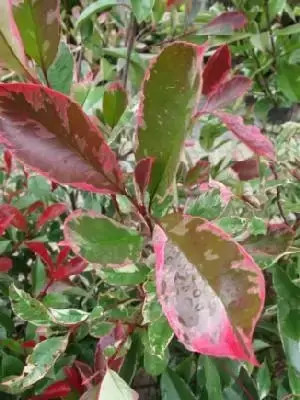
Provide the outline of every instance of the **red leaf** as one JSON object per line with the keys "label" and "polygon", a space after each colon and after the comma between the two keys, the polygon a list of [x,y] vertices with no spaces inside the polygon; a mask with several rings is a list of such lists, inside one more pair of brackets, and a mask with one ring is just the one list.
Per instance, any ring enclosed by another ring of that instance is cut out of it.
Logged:
{"label": "red leaf", "polygon": [[89,387],[91,386],[91,382],[93,375],[93,371],[91,367],[87,364],[83,362],[76,360],[74,364],[78,371],[80,375],[82,381],[82,385],[85,386]]}
{"label": "red leaf", "polygon": [[[26,231],[27,229],[27,222],[25,218],[21,212],[15,207],[11,205],[7,204],[2,204],[0,207],[0,226],[3,228],[0,228],[0,233],[3,229],[3,231],[11,224],[12,225],[18,229],[22,231]],[[7,226],[8,220],[10,220],[10,224]]]}
{"label": "red leaf", "polygon": [[72,275],[77,275],[84,271],[87,266],[88,266],[88,262],[84,260],[80,257],[79,256],[72,259],[67,263],[63,265],[58,265],[58,268],[51,271],[51,275],[53,279],[58,280],[62,280],[67,278]]}
{"label": "red leaf", "polygon": [[249,78],[242,76],[234,76],[232,79],[218,86],[216,90],[208,97],[207,101],[203,107],[199,114],[204,113],[204,112],[209,113],[221,109],[225,108],[242,96],[249,90],[252,84],[251,80]]}
{"label": "red leaf", "polygon": [[215,53],[209,59],[204,69],[203,74],[203,82],[202,93],[205,95],[211,95],[224,81],[228,76],[230,72],[231,68],[231,56],[230,51],[228,45],[224,45],[219,47]]}
{"label": "red leaf", "polygon": [[35,202],[28,207],[25,212],[26,215],[31,214],[40,208],[43,209],[44,209],[44,203],[41,201],[37,201]]}
{"label": "red leaf", "polygon": [[0,257],[0,272],[7,272],[12,268],[13,264],[11,259],[7,257]]}
{"label": "red leaf", "polygon": [[39,218],[37,222],[37,228],[39,229],[48,222],[58,217],[62,214],[67,211],[67,207],[66,204],[62,203],[57,203],[51,205],[45,209],[43,213]]}
{"label": "red leaf", "polygon": [[53,263],[48,251],[44,243],[40,242],[36,242],[32,241],[31,242],[27,241],[26,243],[25,241],[26,246],[33,252],[39,256],[50,269],[50,271],[53,267]]}
{"label": "red leaf", "polygon": [[22,345],[23,348],[34,348],[36,346],[37,342],[34,340],[30,340],[23,342]]}
{"label": "red leaf", "polygon": [[5,169],[8,175],[12,174],[11,173],[12,167],[12,156],[10,151],[5,149],[4,154]]}
{"label": "red leaf", "polygon": [[209,177],[210,168],[210,164],[209,161],[201,160],[199,160],[188,172],[185,181],[185,185],[190,186],[194,185],[197,183],[203,183],[208,181]]}
{"label": "red leaf", "polygon": [[67,380],[62,380],[56,382],[45,389],[43,393],[40,395],[34,396],[29,399],[31,400],[45,400],[56,399],[62,397],[66,397],[72,390]]}
{"label": "red leaf", "polygon": [[145,192],[149,183],[154,159],[153,157],[148,157],[138,161],[134,173],[135,180],[139,188],[139,189],[142,196],[143,198],[145,194]]}
{"label": "red leaf", "polygon": [[230,201],[233,196],[231,189],[222,183],[218,181],[214,180],[210,180],[209,182],[200,184],[200,190],[205,191],[205,192],[211,189],[217,189],[220,191],[220,195],[224,206],[226,206]]}
{"label": "red leaf", "polygon": [[0,84],[0,110],[1,114],[0,127],[0,140],[13,151],[17,158],[32,168],[54,181],[83,189],[107,194],[123,192],[122,174],[115,155],[105,142],[103,135],[83,112],[78,104],[62,94],[43,86],[30,84]]}
{"label": "red leaf", "polygon": [[234,30],[242,29],[248,22],[247,18],[244,13],[237,11],[233,11],[231,12],[227,12],[223,13],[215,18],[207,24],[201,29],[204,34],[206,30],[209,35],[210,32],[214,32],[222,30],[222,31],[227,29],[231,31]]}
{"label": "red leaf", "polygon": [[167,7],[171,7],[176,5],[176,6],[184,3],[185,0],[167,0]]}
{"label": "red leaf", "polygon": [[57,265],[61,265],[65,260],[68,256],[71,250],[72,249],[68,246],[64,246],[60,251],[57,257],[56,263]]}
{"label": "red leaf", "polygon": [[237,174],[239,179],[242,181],[247,181],[259,177],[259,167],[258,160],[255,158],[251,158],[246,160],[241,161],[237,161],[232,164],[231,167]]}
{"label": "red leaf", "polygon": [[264,280],[262,272],[247,252],[227,234],[210,222],[198,217],[185,216],[178,213],[165,216],[160,222],[162,227],[156,226],[154,233],[153,243],[156,256],[156,286],[159,300],[170,325],[178,338],[188,350],[208,355],[243,360],[257,364],[251,344],[255,325],[262,311],[265,297]]}
{"label": "red leaf", "polygon": [[223,123],[227,126],[230,131],[236,136],[245,144],[255,153],[261,156],[274,160],[275,156],[274,148],[269,138],[263,135],[258,127],[251,125],[245,125],[242,118],[239,116],[232,115],[224,112],[215,112],[214,115],[221,119]]}
{"label": "red leaf", "polygon": [[64,369],[64,371],[68,381],[72,387],[76,389],[79,393],[83,393],[84,389],[83,385],[82,384],[82,380],[80,375],[78,371],[75,367],[71,366],[73,367],[66,366]]}

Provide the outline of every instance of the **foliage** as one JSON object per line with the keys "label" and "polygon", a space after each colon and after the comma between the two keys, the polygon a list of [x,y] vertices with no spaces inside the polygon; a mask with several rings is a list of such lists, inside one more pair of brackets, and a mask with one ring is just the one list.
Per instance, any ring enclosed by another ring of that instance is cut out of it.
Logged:
{"label": "foliage", "polygon": [[289,399],[300,397],[300,356],[299,217],[300,145],[299,136],[300,8],[291,0],[226,1],[212,4],[196,0],[65,0],[2,0],[0,6],[0,139],[1,143],[0,266],[0,389],[3,399],[129,400],[134,399]]}

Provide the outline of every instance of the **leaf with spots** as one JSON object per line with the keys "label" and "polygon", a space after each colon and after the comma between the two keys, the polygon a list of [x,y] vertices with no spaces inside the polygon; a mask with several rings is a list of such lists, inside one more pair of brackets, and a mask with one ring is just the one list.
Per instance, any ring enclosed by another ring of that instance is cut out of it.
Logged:
{"label": "leaf with spots", "polygon": [[59,337],[52,337],[36,345],[31,355],[28,356],[24,370],[22,375],[17,377],[10,377],[9,379],[5,380],[0,383],[0,390],[12,394],[20,394],[40,380],[45,377],[48,372],[53,366],[61,354],[63,354],[66,349],[68,342],[68,336],[63,336]]}
{"label": "leaf with spots", "polygon": [[155,195],[160,200],[167,196],[175,177],[185,139],[188,133],[190,120],[195,110],[201,90],[201,74],[202,60],[206,47],[193,45],[187,43],[177,42],[165,48],[151,64],[149,69],[146,73],[143,85],[139,108],[137,135],[138,146],[136,154],[138,160],[153,156],[154,161],[148,189],[152,200]]}
{"label": "leaf with spots", "polygon": [[227,234],[210,222],[199,217],[185,216],[179,213],[166,216],[161,221],[161,227],[156,226],[153,241],[156,257],[156,280],[158,296],[164,312],[175,334],[188,350],[208,355],[250,361],[253,365],[257,363],[251,344],[254,328],[262,310],[265,296],[264,279],[261,271],[248,253]]}
{"label": "leaf with spots", "polygon": [[60,35],[60,0],[12,0],[14,17],[20,32],[25,49],[27,55],[37,62],[44,72],[45,74],[49,67],[54,60],[58,50]]}
{"label": "leaf with spots", "polygon": [[123,191],[123,184],[120,169],[115,155],[106,143],[102,134],[81,109],[79,105],[64,95],[42,86],[30,84],[0,84],[0,141],[10,148],[17,158],[27,165],[54,181],[63,184],[67,184],[81,189],[103,193],[118,193]]}

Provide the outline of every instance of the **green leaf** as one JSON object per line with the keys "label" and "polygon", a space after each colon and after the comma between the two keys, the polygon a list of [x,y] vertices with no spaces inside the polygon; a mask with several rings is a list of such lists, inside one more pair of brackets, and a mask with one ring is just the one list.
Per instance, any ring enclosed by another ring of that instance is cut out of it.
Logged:
{"label": "green leaf", "polygon": [[90,335],[96,338],[100,338],[108,334],[112,331],[115,326],[115,324],[110,322],[104,321],[100,319],[95,319],[97,318],[93,319],[92,319],[90,323],[89,330]]}
{"label": "green leaf", "polygon": [[247,224],[247,219],[243,218],[231,216],[229,217],[225,217],[221,218],[215,222],[225,231],[233,236],[236,236],[242,233],[246,228]]}
{"label": "green leaf", "polygon": [[148,329],[148,337],[149,349],[148,347],[149,352],[158,355],[162,355],[165,351],[172,339],[174,335],[174,333],[168,322],[166,318],[163,315],[158,319],[149,324]]}
{"label": "green leaf", "polygon": [[88,19],[92,17],[97,13],[100,14],[109,10],[113,7],[116,6],[120,6],[129,7],[126,3],[126,1],[112,0],[98,0],[91,4],[87,7],[84,10],[81,14],[77,21],[75,28],[78,29],[81,24]]}
{"label": "green leaf", "polygon": [[277,72],[277,81],[278,87],[287,99],[293,102],[296,102],[300,100],[300,65],[292,65],[282,60],[279,65]]}
{"label": "green leaf", "polygon": [[9,68],[13,69],[13,70],[22,75],[29,77],[31,76],[26,66],[27,62],[25,55],[24,49],[22,43],[17,27],[13,18],[10,1],[6,0],[0,2],[0,62]]}
{"label": "green leaf", "polygon": [[250,234],[255,236],[258,235],[266,235],[267,233],[267,226],[266,222],[263,219],[255,217],[251,219],[249,226],[249,232]]}
{"label": "green leaf", "polygon": [[164,354],[160,355],[155,354],[148,351],[146,346],[145,345],[144,354],[144,368],[147,374],[151,375],[152,376],[157,376],[163,373],[167,367],[168,366],[169,358],[169,354],[167,350],[166,350]]}
{"label": "green leaf", "polygon": [[51,193],[51,183],[45,177],[38,175],[33,175],[29,177],[28,182],[28,191],[36,196],[37,199],[47,199]]}
{"label": "green leaf", "polygon": [[205,193],[194,199],[188,199],[185,208],[185,212],[190,215],[195,216],[203,217],[209,220],[212,220],[218,217],[221,213],[224,206],[222,205],[221,198],[217,190],[213,190]]}
{"label": "green leaf", "polygon": [[32,285],[32,293],[35,297],[36,296],[38,295],[45,285],[47,277],[47,275],[44,263],[38,258],[37,258],[32,267],[31,273]]}
{"label": "green leaf", "polygon": [[127,353],[124,361],[119,372],[120,377],[125,380],[127,384],[131,385],[134,378],[135,378],[137,370],[139,366],[139,362],[141,357],[141,343],[139,334],[136,332],[134,332],[131,337],[132,341],[130,348]]}
{"label": "green leaf", "polygon": [[113,83],[109,85],[104,93],[103,102],[103,114],[104,120],[112,129],[116,126],[120,119],[126,108],[128,103],[127,94],[122,85],[117,83]]}
{"label": "green leaf", "polygon": [[205,358],[204,356],[204,367],[206,382],[206,388],[208,396],[208,399],[217,400],[223,400],[222,394],[222,390],[219,372],[214,362],[214,360],[206,356]]}
{"label": "green leaf", "polygon": [[300,30],[300,23],[296,23],[298,24],[293,24],[284,28],[280,29],[275,29],[274,32],[276,35],[281,36],[286,36],[295,34],[299,34]]}
{"label": "green leaf", "polygon": [[49,309],[50,318],[51,318],[54,323],[65,326],[70,326],[79,324],[83,322],[87,319],[89,315],[87,312],[77,309]]}
{"label": "green leaf", "polygon": [[168,368],[162,375],[161,380],[161,384],[162,400],[196,400],[195,396],[186,383],[172,370]]}
{"label": "green leaf", "polygon": [[92,263],[110,266],[115,266],[137,261],[139,259],[143,244],[143,238],[134,230],[122,225],[117,222],[102,215],[90,212],[84,213],[73,213],[65,222],[64,231],[66,240],[68,241],[73,251]]}
{"label": "green leaf", "polygon": [[18,358],[14,356],[5,354],[4,352],[2,355],[1,366],[1,377],[3,378],[18,375],[22,373],[24,366],[23,362]]}
{"label": "green leaf", "polygon": [[148,157],[154,157],[154,163],[148,189],[152,200],[155,195],[161,201],[166,197],[170,190],[177,170],[184,141],[188,133],[189,123],[197,102],[200,88],[201,74],[200,64],[202,59],[201,49],[186,43],[175,43],[165,48],[151,65],[145,77],[139,108],[138,145],[136,156],[138,160]]}
{"label": "green leaf", "polygon": [[15,20],[20,31],[25,48],[26,54],[36,61],[45,74],[55,57],[58,49],[60,36],[60,4],[59,0],[36,1],[34,0],[18,0],[13,2],[13,11]]}
{"label": "green leaf", "polygon": [[70,302],[67,296],[62,293],[56,292],[51,292],[53,293],[48,293],[43,299],[43,304],[48,308],[54,308],[56,309],[67,308],[70,306]]}
{"label": "green leaf", "polygon": [[293,394],[298,395],[300,394],[300,387],[299,383],[300,377],[300,325],[295,317],[299,318],[300,306],[300,288],[293,283],[285,271],[278,265],[273,270],[273,280],[278,298],[277,302],[278,322],[279,331],[288,364],[288,372],[291,390]]}
{"label": "green leaf", "polygon": [[58,52],[54,61],[49,68],[47,76],[48,76],[48,81],[53,89],[65,94],[69,94],[70,92],[73,78],[74,60],[68,45],[65,42],[61,41],[59,47]]}
{"label": "green leaf", "polygon": [[3,310],[5,311],[0,311],[0,325],[5,328],[6,332],[7,332],[8,336],[10,336],[14,330],[14,324],[12,319],[10,315],[10,311],[5,309]]}
{"label": "green leaf", "polygon": [[100,391],[99,395],[99,399],[104,400],[120,399],[125,400],[137,400],[138,396],[136,392],[131,389],[126,383],[117,373],[110,369],[107,369],[106,373],[102,382]]}
{"label": "green leaf", "polygon": [[132,285],[137,285],[144,282],[148,275],[150,270],[146,265],[142,264],[135,265],[131,264],[129,265],[123,266],[119,268],[102,268],[99,270],[99,274],[104,281],[111,285],[123,286]]}
{"label": "green leaf", "polygon": [[88,84],[75,84],[72,89],[74,99],[82,106],[83,111],[89,115],[93,115],[100,106],[102,104],[102,100],[104,92],[104,88],[99,86],[95,86]]}
{"label": "green leaf", "polygon": [[152,9],[154,5],[155,0],[130,0],[133,11],[136,17],[138,23],[140,23],[147,19],[151,14]]}
{"label": "green leaf", "polygon": [[7,240],[0,240],[0,254],[3,254],[8,248],[11,243],[11,241]]}
{"label": "green leaf", "polygon": [[68,337],[53,337],[36,345],[31,355],[28,356],[22,376],[11,378],[0,383],[0,390],[13,394],[23,393],[27,389],[46,376],[48,372],[53,366],[59,357],[66,349],[68,342]]}
{"label": "green leaf", "polygon": [[271,387],[271,378],[269,369],[267,364],[266,361],[259,367],[256,377],[256,379],[260,400],[261,400],[267,397],[270,391]]}
{"label": "green leaf", "polygon": [[9,289],[9,294],[13,311],[20,318],[26,321],[30,321],[32,324],[37,325],[49,326],[52,324],[49,313],[46,307],[42,303],[37,300],[33,298],[27,293],[22,290],[17,288],[13,283]]}

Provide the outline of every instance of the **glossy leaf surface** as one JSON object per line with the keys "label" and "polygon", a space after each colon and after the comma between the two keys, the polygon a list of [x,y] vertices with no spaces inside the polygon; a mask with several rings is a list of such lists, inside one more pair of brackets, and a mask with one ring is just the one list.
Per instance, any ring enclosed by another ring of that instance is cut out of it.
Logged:
{"label": "glossy leaf surface", "polygon": [[64,229],[65,238],[74,252],[78,254],[91,263],[114,266],[127,264],[138,260],[142,249],[143,239],[136,231],[102,215],[91,212],[87,213],[77,212],[72,214],[65,222]]}
{"label": "glossy leaf surface", "polygon": [[104,400],[118,399],[127,400],[138,400],[139,397],[137,393],[131,389],[121,377],[117,373],[110,369],[108,369],[104,377],[99,394],[99,399]]}
{"label": "glossy leaf surface", "polygon": [[40,228],[48,222],[58,217],[65,212],[66,212],[67,208],[66,204],[62,203],[55,203],[57,204],[53,204],[46,208],[44,212],[42,213],[37,222],[37,228]]}
{"label": "glossy leaf surface", "polygon": [[21,161],[55,181],[64,184],[69,184],[82,189],[105,193],[118,193],[122,187],[120,170],[115,156],[106,143],[101,133],[80,108],[78,104],[73,102],[67,97],[43,86],[26,84],[0,84],[0,109],[1,113],[0,126],[0,140],[6,144]]}
{"label": "glossy leaf surface", "polygon": [[255,364],[256,360],[251,346],[251,342],[254,328],[262,309],[265,295],[264,282],[262,272],[242,247],[233,241],[231,237],[213,224],[199,217],[184,216],[180,214],[172,214],[165,217],[160,221],[166,234],[160,227],[156,227],[153,241],[156,255],[156,280],[159,299],[165,314],[178,339],[183,343],[187,349],[209,355],[245,360]]}
{"label": "glossy leaf surface", "polygon": [[138,146],[136,154],[138,160],[148,157],[154,157],[154,163],[148,189],[152,199],[156,194],[161,199],[165,197],[172,184],[178,166],[180,155],[185,138],[188,132],[188,126],[200,94],[201,76],[201,67],[202,59],[205,48],[179,42],[166,47],[152,63],[145,76],[139,108],[138,127],[137,136]]}
{"label": "glossy leaf surface", "polygon": [[27,55],[36,61],[45,73],[54,60],[58,50],[60,35],[60,0],[12,0],[14,17],[20,32],[25,49]]}

